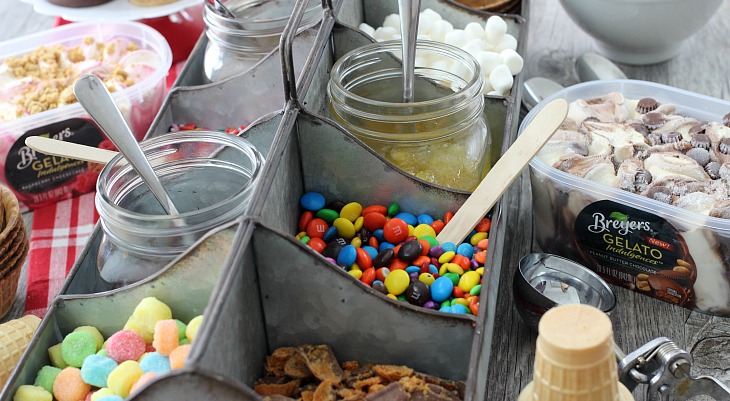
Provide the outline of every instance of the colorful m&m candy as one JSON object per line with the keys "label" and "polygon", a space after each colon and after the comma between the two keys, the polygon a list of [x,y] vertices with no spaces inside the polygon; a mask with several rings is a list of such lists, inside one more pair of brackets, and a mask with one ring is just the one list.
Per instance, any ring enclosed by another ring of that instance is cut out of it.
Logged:
{"label": "colorful m&m candy", "polygon": [[[358,281],[379,291],[391,298],[405,301],[417,306],[453,313],[477,314],[488,245],[488,238],[491,221],[488,216],[483,218],[462,244],[447,243],[439,244],[436,237],[453,216],[453,212],[447,212],[441,219],[425,214],[414,214],[402,209],[399,204],[364,206],[356,202],[327,201],[324,195],[314,192],[304,193],[300,200],[303,210],[300,220],[298,238],[312,249],[340,266]],[[315,220],[316,231],[311,226]],[[326,216],[326,219],[311,216]]]}

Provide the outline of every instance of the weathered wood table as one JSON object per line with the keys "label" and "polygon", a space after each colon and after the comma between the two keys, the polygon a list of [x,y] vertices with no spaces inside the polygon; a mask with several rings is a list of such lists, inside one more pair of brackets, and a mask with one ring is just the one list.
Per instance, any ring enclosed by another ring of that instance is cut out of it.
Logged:
{"label": "weathered wood table", "polygon": [[[488,400],[499,401],[516,400],[520,390],[531,380],[536,334],[520,320],[513,306],[511,279],[520,258],[527,253],[537,250],[532,241],[532,208],[528,174],[524,173],[507,194],[508,198],[506,213],[509,224],[498,299],[497,319],[494,330],[487,390]],[[611,315],[617,344],[626,351],[631,351],[659,336],[669,337],[693,354],[694,361],[693,372],[713,375],[730,384],[730,320],[697,314],[614,286],[618,301],[617,310]],[[620,65],[628,77],[666,84],[706,95],[730,100],[730,17],[730,1],[725,1],[714,18],[694,37],[685,43],[680,55],[669,62],[647,67]],[[573,67],[576,57],[586,51],[596,51],[592,39],[578,28],[565,13],[557,0],[532,0],[526,13],[529,21],[524,79],[536,76],[549,77],[567,86],[578,82]],[[0,4],[0,40],[5,40],[51,27],[54,18],[33,13],[31,7],[16,0],[2,0]],[[19,316],[23,310],[24,283],[21,283],[18,300],[10,317]],[[637,401],[646,400],[643,386],[634,391]],[[29,228],[32,214],[25,217]]]}
{"label": "weathered wood table", "polygon": [[[528,328],[520,319],[513,305],[511,280],[514,272],[522,255],[538,250],[531,240],[532,224],[531,194],[528,174],[524,173],[521,180],[516,182],[509,193],[507,218],[510,222],[502,269],[487,391],[489,400],[516,400],[520,391],[532,378],[536,332]],[[730,320],[702,315],[617,287],[613,287],[618,299],[618,305],[612,316],[616,342],[624,351],[629,352],[657,337],[668,337],[693,355],[693,374],[706,374],[715,376],[730,385]],[[656,82],[714,97],[730,100],[730,18],[730,2],[726,0],[707,26],[685,43],[679,56],[665,63],[643,67],[619,65],[629,78]],[[527,12],[528,32],[524,79],[539,76],[547,77],[567,86],[578,82],[573,66],[577,56],[588,51],[596,51],[593,40],[575,25],[563,10],[558,0],[531,0]],[[637,401],[645,400],[645,386],[640,386],[634,393]]]}

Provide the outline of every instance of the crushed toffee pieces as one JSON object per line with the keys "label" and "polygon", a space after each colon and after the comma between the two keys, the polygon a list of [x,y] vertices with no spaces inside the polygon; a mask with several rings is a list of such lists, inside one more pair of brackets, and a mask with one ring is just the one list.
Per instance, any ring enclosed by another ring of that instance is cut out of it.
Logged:
{"label": "crushed toffee pieces", "polygon": [[437,400],[456,401],[464,399],[465,382],[442,379],[415,371],[407,366],[366,364],[362,366],[356,361],[338,362],[329,345],[304,345],[297,347],[282,347],[275,350],[266,360],[264,376],[255,383],[254,390],[266,400],[277,401],[301,400],[306,401],[333,401],[337,400],[350,401],[358,400],[373,401],[389,400],[396,401],[433,401]]}

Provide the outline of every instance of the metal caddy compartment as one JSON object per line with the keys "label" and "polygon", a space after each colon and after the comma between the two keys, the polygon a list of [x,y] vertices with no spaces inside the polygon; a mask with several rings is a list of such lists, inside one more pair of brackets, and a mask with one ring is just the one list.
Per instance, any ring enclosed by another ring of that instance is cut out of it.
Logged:
{"label": "metal caddy compartment", "polygon": [[114,290],[92,294],[60,295],[53,302],[13,373],[10,377],[4,390],[0,396],[0,400],[12,400],[19,385],[33,383],[36,374],[42,366],[50,364],[47,348],[61,342],[65,336],[79,326],[90,325],[98,328],[105,338],[122,328],[138,303],[145,297],[154,296],[171,307],[174,317],[183,321],[188,321],[198,315],[203,314],[216,284],[228,264],[227,260],[245,222],[239,220],[212,231],[198,241],[184,254],[179,257],[158,273],[132,285]]}
{"label": "metal caddy compartment", "polygon": [[[293,238],[298,219],[298,198],[306,191],[319,191],[329,196],[366,203],[400,202],[404,210],[441,215],[448,210],[457,210],[469,193],[441,188],[407,176],[329,120],[325,88],[332,63],[345,52],[373,40],[341,22],[355,24],[363,19],[375,26],[398,7],[386,1],[323,1],[323,21],[294,37],[295,17],[285,31],[280,64],[285,76],[282,83],[265,82],[273,88],[281,86],[283,111],[263,112],[243,134],[267,157],[262,179],[246,215],[238,223],[210,234],[160,273],[131,286],[111,291],[98,275],[96,260],[101,234],[98,225],[10,379],[0,400],[10,400],[19,385],[31,383],[38,369],[48,362],[47,349],[78,325],[102,325],[104,336],[121,327],[143,296],[156,296],[170,305],[176,318],[188,319],[205,309],[205,319],[185,368],[150,381],[131,400],[262,399],[250,389],[261,374],[266,355],[279,346],[326,343],[332,347],[339,360],[408,365],[418,371],[450,379],[466,380],[465,400],[484,400],[505,228],[501,213],[504,198],[495,206],[486,266],[492,266],[485,275],[479,316],[452,315],[424,309],[390,299],[364,285]],[[275,50],[250,71],[217,84],[179,88],[170,93],[147,136],[164,133],[176,119],[200,115],[190,101],[204,99],[215,90],[233,97],[231,88],[255,81],[254,73],[271,70],[279,55]],[[493,138],[492,155],[501,155],[515,137],[519,104],[519,90],[513,90],[509,97],[485,97],[485,111]],[[423,8],[430,7],[445,16],[485,21],[490,14],[475,12],[441,0],[423,0]],[[522,48],[524,21],[518,16],[506,16],[510,30]],[[230,124],[232,111],[247,105],[229,103],[220,114],[221,124]],[[173,287],[183,293],[198,289],[192,302],[170,292]],[[197,70],[190,62],[177,83],[192,82],[186,74]],[[292,60],[300,54],[308,55],[301,71]],[[192,60],[201,60],[202,36]],[[442,346],[444,337],[453,341],[449,347]],[[519,88],[520,76],[516,76],[514,88]],[[309,52],[300,51],[313,42]]]}
{"label": "metal caddy compartment", "polygon": [[[489,236],[498,245],[490,248],[486,263],[493,267],[484,273],[485,292],[478,316],[457,315],[428,310],[390,299],[366,286],[295,239],[293,234],[298,220],[298,198],[305,191],[316,190],[343,200],[357,200],[365,204],[399,201],[403,208],[415,212],[440,213],[459,206],[469,195],[435,187],[404,175],[362,145],[353,137],[326,121],[305,113],[297,114],[289,139],[281,141],[281,162],[278,168],[269,170],[271,187],[263,191],[252,206],[261,212],[257,222],[250,227],[251,237],[238,251],[233,267],[222,281],[200,334],[200,342],[191,353],[190,366],[226,377],[245,386],[252,386],[262,373],[266,355],[278,347],[308,344],[329,344],[340,361],[355,360],[364,363],[402,364],[422,372],[446,378],[466,381],[465,400],[482,400],[484,396],[497,294],[504,229],[499,206],[494,209],[494,224]],[[339,166],[336,176],[324,177],[321,168],[341,160],[342,152],[347,152],[349,163]],[[361,166],[368,166],[369,174],[354,185],[351,179]],[[380,186],[378,191],[367,191],[371,184]],[[309,152],[315,148],[322,150],[316,154]],[[447,338],[450,346],[442,346]]]}

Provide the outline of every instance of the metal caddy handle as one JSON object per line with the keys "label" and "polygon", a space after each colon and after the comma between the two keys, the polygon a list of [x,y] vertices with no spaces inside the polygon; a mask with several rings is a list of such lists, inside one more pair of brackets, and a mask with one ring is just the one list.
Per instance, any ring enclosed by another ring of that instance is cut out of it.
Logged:
{"label": "metal caddy handle", "polygon": [[697,396],[703,395],[712,397],[716,400],[730,400],[730,389],[716,378],[708,376],[699,376],[695,377],[690,374],[692,359],[688,352],[680,348],[670,339],[663,337],[659,337],[647,343],[628,355],[616,347],[616,353],[619,360],[618,364],[619,380],[632,392],[638,384],[648,384],[647,397],[648,401],[685,401]]}
{"label": "metal caddy handle", "polygon": [[[290,107],[290,103],[295,102],[295,106],[299,107],[299,100],[296,85],[296,76],[294,68],[293,55],[293,45],[294,37],[303,17],[308,0],[297,0],[289,21],[282,32],[280,39],[280,46],[281,66],[284,84],[284,93],[287,107]],[[330,32],[331,28],[334,24],[334,9],[333,0],[321,0],[322,4],[323,14],[322,23],[326,31]]]}

